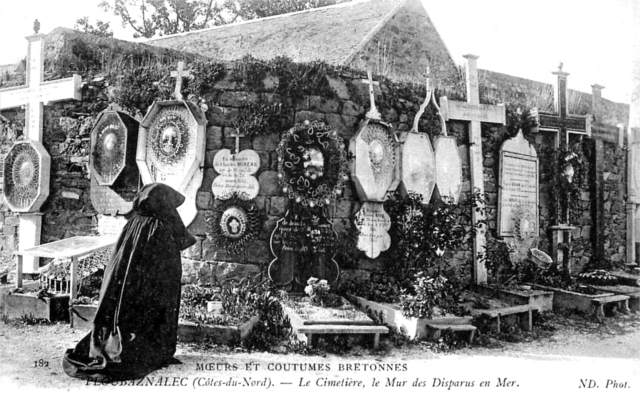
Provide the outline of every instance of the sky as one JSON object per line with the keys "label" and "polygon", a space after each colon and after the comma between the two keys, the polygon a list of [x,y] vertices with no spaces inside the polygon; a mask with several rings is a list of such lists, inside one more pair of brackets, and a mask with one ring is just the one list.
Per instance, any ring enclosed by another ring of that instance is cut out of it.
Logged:
{"label": "sky", "polygon": [[[553,84],[555,76],[550,73],[556,70],[561,61],[564,65],[563,70],[570,73],[569,88],[589,93],[593,83],[605,86],[602,97],[618,102],[628,103],[630,99],[631,66],[632,60],[630,3],[637,0],[421,0],[457,64],[464,64],[463,54],[479,55],[478,64],[479,68]],[[97,19],[110,22],[116,38],[132,40],[133,30],[124,28],[117,17],[98,8],[99,0],[0,0],[0,64],[13,63],[26,55],[26,36],[32,33],[33,20],[37,18],[41,24],[41,33],[47,33],[59,26],[72,28],[77,18],[88,16],[93,23]]]}

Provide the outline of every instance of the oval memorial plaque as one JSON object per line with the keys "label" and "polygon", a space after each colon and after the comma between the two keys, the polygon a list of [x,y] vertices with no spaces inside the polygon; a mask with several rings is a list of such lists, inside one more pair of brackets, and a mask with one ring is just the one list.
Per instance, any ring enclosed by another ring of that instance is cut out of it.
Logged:
{"label": "oval memorial plaque", "polygon": [[391,221],[390,217],[385,211],[382,203],[364,202],[361,208],[356,215],[355,220],[355,224],[359,232],[357,247],[364,252],[370,258],[375,258],[383,251],[389,249],[391,241],[388,231],[391,226]]}

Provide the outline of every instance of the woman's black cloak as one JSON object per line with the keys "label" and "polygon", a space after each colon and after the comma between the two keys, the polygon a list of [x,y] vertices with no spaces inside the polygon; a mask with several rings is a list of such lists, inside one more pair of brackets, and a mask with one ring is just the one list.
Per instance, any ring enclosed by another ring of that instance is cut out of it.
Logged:
{"label": "woman's black cloak", "polygon": [[106,268],[100,294],[100,300],[95,317],[93,330],[79,342],[75,348],[66,351],[63,362],[64,371],[71,376],[85,379],[110,380],[138,378],[166,363],[173,357],[176,348],[182,272],[180,251],[195,243],[195,238],[187,231],[176,210],[184,201],[184,197],[167,185],[157,183],[144,186],[134,200],[133,215],[126,224],[117,242],[109,264]]}

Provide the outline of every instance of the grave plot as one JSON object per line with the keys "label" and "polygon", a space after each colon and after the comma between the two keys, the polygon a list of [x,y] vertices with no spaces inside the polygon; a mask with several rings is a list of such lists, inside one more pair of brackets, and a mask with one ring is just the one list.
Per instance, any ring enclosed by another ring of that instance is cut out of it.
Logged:
{"label": "grave plot", "polygon": [[522,330],[527,331],[532,331],[532,315],[533,307],[530,305],[523,305],[513,306],[506,302],[493,298],[481,295],[477,293],[466,291],[463,295],[463,307],[468,310],[474,318],[474,324],[481,328],[487,328],[499,333],[504,329],[505,325],[519,325]]}
{"label": "grave plot", "polygon": [[[193,342],[207,340],[218,344],[231,345],[237,344],[248,336],[261,318],[253,307],[247,293],[249,280],[243,280],[237,286],[219,287],[184,286],[182,294],[178,330],[178,340],[185,342]],[[216,307],[209,303],[216,303],[220,307]]]}
{"label": "grave plot", "polygon": [[544,286],[539,284],[533,284],[533,288],[554,292],[553,303],[554,309],[574,310],[598,317],[606,317],[605,308],[617,307],[622,313],[628,313],[628,301],[629,297],[624,295],[616,295],[610,292],[606,292],[586,285],[578,285],[572,290],[568,290]]}
{"label": "grave plot", "polygon": [[420,318],[404,316],[398,303],[387,303],[371,301],[359,296],[349,295],[346,297],[353,303],[366,312],[372,314],[383,323],[398,330],[409,338],[417,340],[426,339],[438,339],[440,330],[464,331],[470,333],[469,342],[473,341],[473,332],[477,329],[471,325],[472,321],[472,316],[456,316],[452,314],[447,314],[443,316],[436,310],[433,318]]}
{"label": "grave plot", "polygon": [[473,290],[480,294],[501,300],[512,305],[530,305],[535,311],[542,312],[552,311],[553,307],[553,291],[534,290],[529,286],[516,286],[505,288],[501,288],[496,286],[484,285],[476,285]]}
{"label": "grave plot", "polygon": [[339,301],[333,306],[323,306],[313,304],[310,298],[298,295],[290,295],[282,304],[284,312],[289,318],[294,332],[301,339],[307,341],[309,346],[317,345],[319,335],[339,334],[352,335],[373,335],[373,345],[374,349],[378,347],[380,334],[388,334],[388,328],[374,324],[373,320],[364,313],[356,308],[345,299],[338,297]]}
{"label": "grave plot", "polygon": [[604,292],[608,292],[617,295],[628,296],[628,305],[629,309],[626,309],[622,303],[621,311],[625,313],[632,311],[636,312],[640,310],[640,288],[637,284],[636,277],[624,272],[615,272],[611,273],[601,269],[578,274],[579,281],[592,287],[596,290]]}

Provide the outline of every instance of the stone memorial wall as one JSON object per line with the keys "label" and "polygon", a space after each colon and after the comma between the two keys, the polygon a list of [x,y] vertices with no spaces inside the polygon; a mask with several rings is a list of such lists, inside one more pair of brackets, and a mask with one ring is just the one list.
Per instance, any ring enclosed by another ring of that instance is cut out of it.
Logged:
{"label": "stone memorial wall", "polygon": [[[279,183],[277,150],[284,129],[276,132],[244,137],[240,141],[240,150],[252,149],[259,157],[259,169],[251,175],[259,183],[259,191],[253,200],[266,217],[258,234],[247,243],[241,254],[232,254],[208,238],[206,217],[218,203],[212,191],[214,182],[221,173],[214,168],[214,156],[223,149],[234,150],[236,126],[235,122],[243,108],[250,104],[278,103],[288,98],[273,94],[273,80],[267,81],[272,88],[255,91],[227,75],[209,86],[205,95],[208,104],[203,179],[195,197],[197,212],[189,228],[198,238],[198,242],[184,253],[184,282],[210,282],[212,275],[224,278],[239,278],[264,272],[273,258],[269,241],[278,221],[284,217],[290,202]],[[104,85],[86,81],[92,88],[84,90],[82,101],[65,101],[53,103],[44,109],[44,133],[43,144],[51,156],[50,196],[40,210],[44,213],[42,243],[71,236],[97,233],[99,214],[92,205],[90,197],[91,184],[89,174],[90,129],[100,110],[106,107]],[[335,94],[333,99],[310,94],[297,100],[291,116],[295,124],[316,120],[328,124],[346,142],[353,136],[368,107],[368,87],[360,81],[365,75],[330,76],[330,84]],[[605,179],[606,249],[612,259],[624,258],[624,243],[616,238],[625,234],[625,177],[626,159],[621,148],[605,142]],[[482,128],[482,157],[485,191],[487,195],[487,216],[490,232],[497,230],[498,184],[500,146],[507,138],[506,127],[498,124],[485,124]],[[508,105],[517,104],[539,92],[539,86],[532,87],[519,79],[501,75],[480,73],[481,94],[480,103],[493,104],[497,97]],[[398,131],[408,131],[424,94],[416,94],[415,99],[406,103],[391,100],[394,84],[382,80],[375,93],[389,99],[377,99],[382,118]],[[363,205],[350,178],[336,200],[324,208],[326,215],[340,238],[354,225],[354,218]],[[574,256],[583,262],[590,258],[590,194],[586,189],[579,202],[582,214],[578,219]],[[450,136],[455,137],[462,161],[463,194],[469,190],[468,122],[448,120],[447,127]],[[4,254],[15,248],[16,228],[15,216],[2,205],[1,210],[0,240]],[[540,196],[539,247],[544,249],[551,206],[545,186],[541,179]],[[549,158],[543,147],[550,143],[548,136],[542,134],[524,134],[540,154],[540,178],[544,179],[550,169],[545,163]],[[376,259],[360,254],[355,268],[373,271],[382,269],[386,252],[382,251]],[[18,132],[24,127],[24,112],[19,109],[2,110],[2,115],[16,125]],[[468,263],[473,255],[468,247],[449,254],[455,264]],[[614,117],[626,110],[608,102]],[[464,94],[455,95],[448,92],[450,99],[465,100]],[[589,108],[571,110],[577,114],[586,114]]]}

